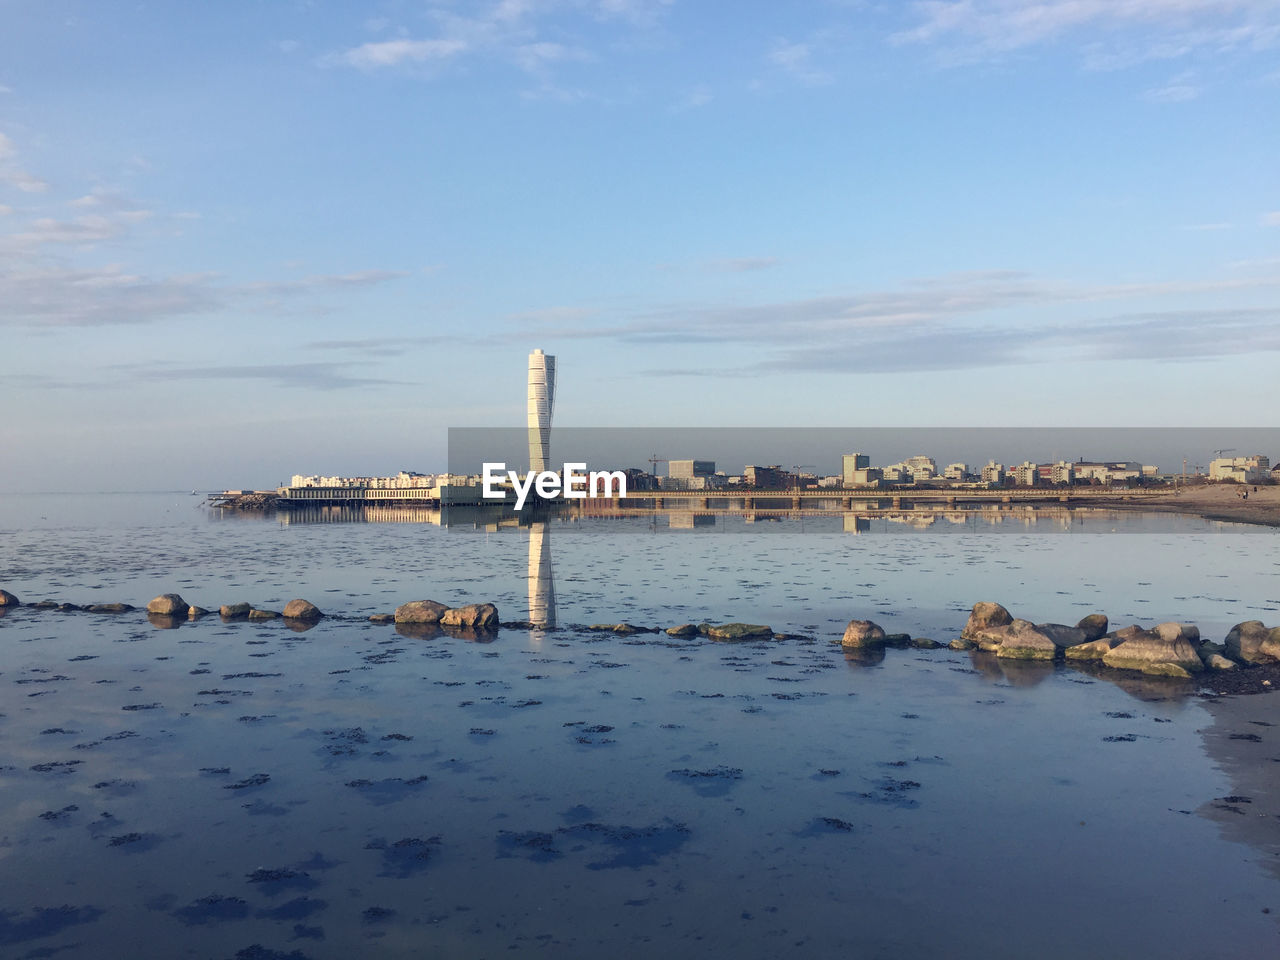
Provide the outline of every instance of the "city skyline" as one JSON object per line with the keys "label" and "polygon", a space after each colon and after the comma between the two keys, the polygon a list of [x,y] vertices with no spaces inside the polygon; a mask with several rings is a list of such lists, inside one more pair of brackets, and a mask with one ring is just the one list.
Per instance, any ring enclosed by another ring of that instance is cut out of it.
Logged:
{"label": "city skyline", "polygon": [[576,372],[557,394],[557,423],[575,427],[708,426],[1269,426],[1280,395],[1273,369],[1280,346],[1280,127],[1280,8],[1271,0],[1147,0],[1142,4],[1039,0],[974,0],[895,4],[842,0],[718,7],[675,0],[493,0],[489,2],[218,4],[0,0],[0,400],[0,491],[269,487],[296,471],[301,438],[318,454],[305,469],[336,475],[444,467],[448,428],[521,424],[521,357],[538,344]]}

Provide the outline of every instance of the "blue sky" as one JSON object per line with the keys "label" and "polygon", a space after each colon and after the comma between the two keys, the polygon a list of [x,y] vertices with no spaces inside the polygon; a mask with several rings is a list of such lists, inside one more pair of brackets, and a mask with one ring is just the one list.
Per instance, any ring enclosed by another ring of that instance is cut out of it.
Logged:
{"label": "blue sky", "polygon": [[527,351],[539,346],[559,357],[558,425],[1273,426],[1280,399],[1280,5],[1271,0],[1001,0],[750,2],[623,0],[138,3],[0,0],[0,489],[141,489],[270,485],[294,472],[362,473],[444,468],[446,427],[521,424]]}

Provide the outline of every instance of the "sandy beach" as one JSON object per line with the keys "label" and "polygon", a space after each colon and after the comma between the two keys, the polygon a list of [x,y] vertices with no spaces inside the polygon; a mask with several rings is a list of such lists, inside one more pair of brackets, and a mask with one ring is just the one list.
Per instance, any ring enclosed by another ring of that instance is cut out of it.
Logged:
{"label": "sandy beach", "polygon": [[1171,497],[1154,498],[1137,503],[1116,502],[1116,506],[1125,509],[1157,512],[1171,512],[1196,515],[1212,520],[1273,526],[1280,526],[1280,486],[1259,486],[1256,491],[1248,486],[1248,500],[1240,496],[1243,488],[1234,484],[1207,484],[1186,487]]}

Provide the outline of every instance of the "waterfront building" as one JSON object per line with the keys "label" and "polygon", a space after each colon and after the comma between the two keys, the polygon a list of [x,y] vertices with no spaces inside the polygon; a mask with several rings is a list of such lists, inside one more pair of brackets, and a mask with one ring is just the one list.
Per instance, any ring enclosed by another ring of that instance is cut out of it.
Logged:
{"label": "waterfront building", "polygon": [[744,469],[743,479],[744,483],[758,489],[782,489],[788,487],[792,476],[779,465],[762,466],[748,465]]}
{"label": "waterfront building", "polygon": [[1221,481],[1231,481],[1248,484],[1262,483],[1270,477],[1271,467],[1269,457],[1259,454],[1255,455],[1231,458],[1219,458],[1210,462],[1209,469],[1210,480]]}
{"label": "waterfront building", "polygon": [[858,482],[855,478],[856,471],[864,471],[870,468],[870,456],[860,453],[842,455],[842,476],[845,486],[851,486]]}
{"label": "waterfront building", "polygon": [[530,469],[536,472],[548,471],[550,460],[550,437],[555,395],[556,377],[555,356],[546,355],[541,349],[536,349],[529,355],[527,403]]}
{"label": "waterfront building", "polygon": [[948,464],[944,472],[944,477],[949,480],[960,481],[964,481],[970,476],[967,464],[960,462]]}
{"label": "waterfront building", "polygon": [[691,479],[697,477],[707,477],[716,474],[715,461],[691,459],[687,460],[668,460],[668,478]]}
{"label": "waterfront building", "polygon": [[1039,475],[1038,465],[1030,461],[1024,461],[1023,463],[1012,468],[1010,472],[1017,484],[1021,486],[1034,486]]}

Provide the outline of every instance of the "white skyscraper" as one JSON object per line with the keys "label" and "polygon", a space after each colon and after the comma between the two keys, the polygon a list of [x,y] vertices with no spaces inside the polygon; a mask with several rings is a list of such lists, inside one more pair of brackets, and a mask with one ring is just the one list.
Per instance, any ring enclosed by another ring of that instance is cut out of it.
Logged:
{"label": "white skyscraper", "polygon": [[556,386],[555,357],[547,355],[540,349],[536,349],[529,355],[528,382],[528,420],[530,469],[540,472],[549,469],[550,455],[550,435]]}

